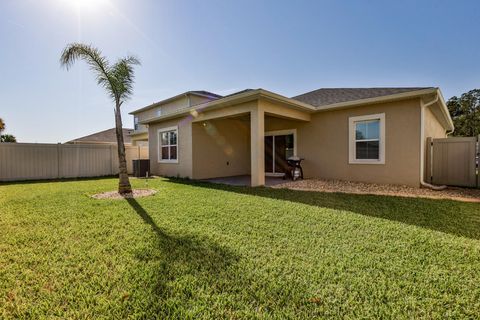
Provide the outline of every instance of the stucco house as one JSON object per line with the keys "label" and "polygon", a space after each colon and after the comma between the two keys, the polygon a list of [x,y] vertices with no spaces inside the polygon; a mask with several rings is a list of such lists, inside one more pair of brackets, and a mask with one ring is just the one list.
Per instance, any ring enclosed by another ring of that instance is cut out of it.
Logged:
{"label": "stucco house", "polygon": [[194,179],[202,179],[242,175],[250,175],[252,186],[264,185],[266,175],[284,175],[284,162],[287,157],[296,155],[305,159],[302,164],[306,178],[318,178],[420,186],[424,181],[426,141],[428,137],[437,138],[445,137],[454,127],[440,90],[434,87],[413,87],[409,88],[337,88],[319,89],[290,98],[262,89],[248,89],[224,97],[205,91],[190,91],[134,111],[135,130],[131,138],[148,140],[151,168],[151,173],[157,175],[187,177]]}

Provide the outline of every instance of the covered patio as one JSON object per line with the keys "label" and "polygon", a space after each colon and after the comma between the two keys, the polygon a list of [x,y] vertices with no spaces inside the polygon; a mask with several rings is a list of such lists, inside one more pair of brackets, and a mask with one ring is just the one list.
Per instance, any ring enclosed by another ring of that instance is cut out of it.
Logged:
{"label": "covered patio", "polygon": [[297,127],[310,120],[312,110],[299,106],[297,102],[290,104],[285,101],[277,101],[270,99],[255,99],[255,100],[223,108],[203,112],[194,115],[192,122],[192,173],[194,179],[234,185],[248,185],[253,186],[272,185],[283,182],[281,172],[275,172],[275,165],[281,152],[275,151],[275,140],[278,148],[288,149],[289,155],[296,155],[297,149]]}

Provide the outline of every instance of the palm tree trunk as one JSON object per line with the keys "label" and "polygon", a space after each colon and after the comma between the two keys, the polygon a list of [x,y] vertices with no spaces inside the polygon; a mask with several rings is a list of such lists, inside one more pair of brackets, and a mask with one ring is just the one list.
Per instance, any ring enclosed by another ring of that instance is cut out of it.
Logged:
{"label": "palm tree trunk", "polygon": [[118,101],[116,102],[115,115],[116,133],[119,164],[119,182],[118,193],[123,194],[132,193],[132,189],[130,184],[128,175],[127,170],[126,158],[124,142],[120,106],[121,105]]}

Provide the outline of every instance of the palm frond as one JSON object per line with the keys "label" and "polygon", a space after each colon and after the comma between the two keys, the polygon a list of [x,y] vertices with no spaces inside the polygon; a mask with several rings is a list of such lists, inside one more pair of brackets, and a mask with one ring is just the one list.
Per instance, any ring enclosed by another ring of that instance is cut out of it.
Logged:
{"label": "palm frond", "polygon": [[112,66],[111,71],[112,78],[114,79],[114,83],[116,87],[116,90],[123,101],[127,100],[131,95],[133,91],[134,75],[134,65],[140,65],[140,61],[135,57],[131,56],[127,56],[127,57],[120,59]]}
{"label": "palm frond", "polygon": [[116,92],[116,85],[115,85],[111,75],[111,69],[107,60],[96,47],[79,43],[72,43],[67,46],[62,53],[60,60],[62,66],[69,70],[77,60],[84,60],[95,73],[97,81],[97,83],[106,89],[111,97],[115,99],[118,97],[118,92]]}

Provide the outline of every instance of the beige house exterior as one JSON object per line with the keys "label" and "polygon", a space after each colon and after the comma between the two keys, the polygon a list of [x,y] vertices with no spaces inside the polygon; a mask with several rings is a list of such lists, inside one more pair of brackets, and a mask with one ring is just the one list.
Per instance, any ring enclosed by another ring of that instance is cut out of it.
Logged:
{"label": "beige house exterior", "polygon": [[160,116],[163,114],[168,114],[177,111],[177,110],[192,107],[218,98],[221,96],[205,91],[189,91],[147,106],[129,113],[134,116],[134,129],[130,134],[132,145],[148,145],[148,126],[142,123],[146,120]]}
{"label": "beige house exterior", "polygon": [[436,88],[347,88],[343,89],[321,89],[290,98],[263,89],[247,90],[223,97],[201,91],[202,95],[190,92],[132,112],[137,117],[138,133],[133,134],[148,140],[151,174],[201,179],[245,175],[250,175],[252,186],[265,185],[265,175],[281,175],[284,158],[288,156],[298,156],[305,159],[302,164],[306,178],[317,178],[419,186],[424,182],[426,143],[427,137],[442,138],[453,130],[453,124],[440,91]]}

